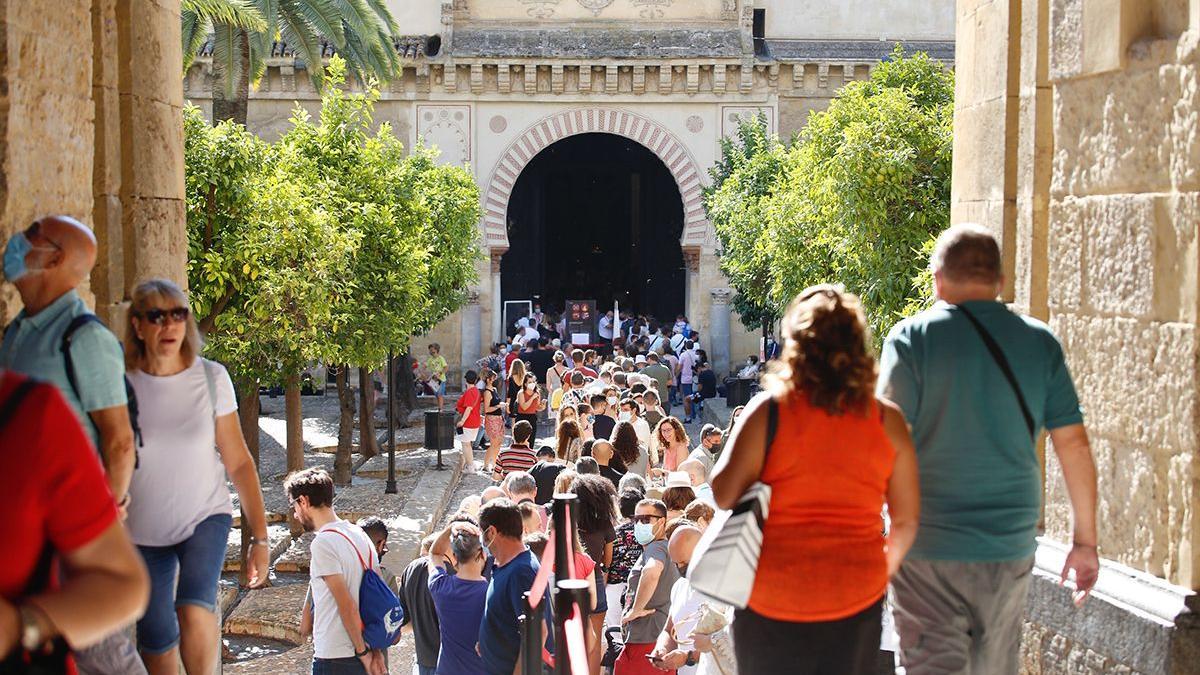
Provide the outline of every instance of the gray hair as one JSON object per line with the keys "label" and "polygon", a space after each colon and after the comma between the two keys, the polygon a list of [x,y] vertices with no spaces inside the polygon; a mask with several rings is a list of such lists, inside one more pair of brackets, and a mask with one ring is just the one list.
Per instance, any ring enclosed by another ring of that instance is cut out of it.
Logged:
{"label": "gray hair", "polygon": [[618,487],[618,493],[628,488],[634,488],[639,490],[644,494],[647,488],[646,480],[641,476],[632,472],[628,472],[620,479]]}
{"label": "gray hair", "polygon": [[519,471],[510,473],[505,479],[504,484],[504,489],[511,495],[518,495],[532,493],[536,493],[537,489],[536,481],[528,472]]}
{"label": "gray hair", "polygon": [[968,283],[997,283],[1002,277],[1002,265],[999,244],[991,230],[976,224],[959,224],[949,228],[938,237],[930,261],[930,270],[953,282]]}

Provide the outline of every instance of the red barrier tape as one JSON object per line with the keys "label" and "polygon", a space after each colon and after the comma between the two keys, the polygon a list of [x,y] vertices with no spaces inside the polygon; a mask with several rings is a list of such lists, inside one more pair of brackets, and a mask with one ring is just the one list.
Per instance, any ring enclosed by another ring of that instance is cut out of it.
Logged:
{"label": "red barrier tape", "polygon": [[[572,675],[588,675],[588,661],[583,629],[583,621],[579,606],[574,606],[572,615],[565,624],[566,636],[566,649],[569,656]],[[539,571],[530,589],[530,607],[537,610],[549,584],[550,575],[554,570],[554,539],[550,538],[541,558]],[[573,553],[567,557],[568,564],[567,579],[577,579]],[[542,656],[544,663],[553,668],[555,664],[555,657],[542,645]],[[573,529],[570,519],[570,511],[568,508],[566,518],[567,531],[572,533]]]}

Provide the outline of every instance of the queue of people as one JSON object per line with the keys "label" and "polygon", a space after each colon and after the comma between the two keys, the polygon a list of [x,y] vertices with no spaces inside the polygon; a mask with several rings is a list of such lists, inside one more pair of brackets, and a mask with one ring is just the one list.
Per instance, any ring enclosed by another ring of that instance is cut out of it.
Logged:
{"label": "queue of people", "polygon": [[[532,589],[551,532],[547,506],[557,492],[577,495],[573,566],[588,588],[583,629],[590,673],[880,673],[883,616],[894,611],[900,662],[908,673],[1017,672],[1022,609],[1030,579],[1041,494],[1037,441],[1048,430],[1066,482],[1074,516],[1074,537],[1063,571],[1081,605],[1098,578],[1095,469],[1075,389],[1058,341],[1046,325],[1014,313],[995,300],[1004,285],[998,243],[985,228],[956,225],[939,238],[931,259],[938,304],[894,327],[876,361],[859,299],[836,286],[813,286],[796,297],[783,317],[781,354],[767,365],[763,390],[721,430],[706,426],[693,441],[683,425],[696,411],[695,384],[707,361],[686,319],[629,341],[611,356],[553,350],[522,327],[524,351],[469,374],[457,408],[464,445],[487,433],[490,448],[479,468],[464,448],[468,468],[486,470],[495,483],[465,501],[391,586],[416,638],[419,673],[520,673],[522,594]],[[168,280],[148,280],[134,289],[122,343],[87,311],[75,289],[91,271],[97,250],[90,230],[71,218],[50,216],[8,240],[3,268],[25,305],[0,344],[0,463],[15,477],[23,515],[4,528],[11,558],[0,575],[0,657],[9,668],[38,664],[55,672],[120,673],[212,672],[216,656],[216,588],[233,513],[225,477],[237,488],[252,540],[246,566],[251,587],[267,582],[266,520],[257,473],[242,439],[232,384],[224,367],[200,357],[200,337],[185,294]],[[313,673],[385,673],[390,645],[369,640],[357,600],[386,554],[387,532],[380,522],[347,523],[333,511],[333,480],[320,468],[289,475],[285,487],[296,521],[313,533],[309,594],[300,612],[314,645]],[[700,592],[707,577],[705,545],[756,484],[771,490],[748,597],[735,608]],[[35,464],[12,450],[30,442],[43,452]],[[545,653],[567,659],[546,629]],[[500,426],[507,415],[514,442],[504,449]],[[545,628],[553,624],[549,597],[541,601]],[[122,628],[137,620],[136,651]]]}

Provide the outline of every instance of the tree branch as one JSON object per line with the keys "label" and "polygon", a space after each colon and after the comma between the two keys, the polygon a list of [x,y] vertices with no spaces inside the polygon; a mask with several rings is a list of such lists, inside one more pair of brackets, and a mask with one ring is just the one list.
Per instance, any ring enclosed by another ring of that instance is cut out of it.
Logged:
{"label": "tree branch", "polygon": [[228,284],[224,293],[214,304],[208,315],[198,322],[200,331],[206,334],[211,331],[215,323],[216,318],[222,313],[236,292],[235,288]]}

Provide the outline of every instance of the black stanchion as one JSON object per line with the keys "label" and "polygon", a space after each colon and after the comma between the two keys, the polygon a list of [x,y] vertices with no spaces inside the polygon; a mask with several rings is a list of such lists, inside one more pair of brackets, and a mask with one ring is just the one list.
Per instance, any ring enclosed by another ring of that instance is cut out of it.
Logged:
{"label": "black stanchion", "polygon": [[574,551],[573,531],[578,509],[578,500],[574,493],[560,493],[555,495],[552,512],[555,536],[554,545],[556,580],[554,596],[555,675],[567,675],[571,674],[571,655],[567,646],[566,623],[577,607],[585,606],[580,597],[587,597],[588,581],[566,578]]}
{"label": "black stanchion", "polygon": [[529,592],[524,592],[522,596],[523,613],[520,618],[522,675],[542,675],[542,648],[545,640],[543,632],[542,619],[544,608],[532,609]]}
{"label": "black stanchion", "polygon": [[387,362],[387,404],[388,451],[387,478],[385,488],[385,494],[394,494],[398,492],[395,475],[395,430],[394,407],[395,401],[394,378],[394,355],[389,351]]}

